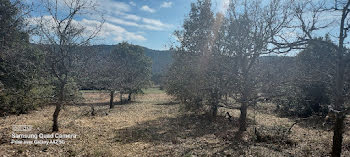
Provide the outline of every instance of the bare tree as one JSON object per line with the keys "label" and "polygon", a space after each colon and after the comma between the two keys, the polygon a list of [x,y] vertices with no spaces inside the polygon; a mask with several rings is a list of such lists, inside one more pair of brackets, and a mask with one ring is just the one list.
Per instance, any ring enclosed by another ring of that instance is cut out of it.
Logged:
{"label": "bare tree", "polygon": [[87,15],[92,15],[92,13],[98,13],[96,5],[93,1],[87,0],[43,0],[41,5],[45,8],[46,14],[37,19],[36,19],[39,29],[40,42],[42,43],[48,57],[46,61],[49,68],[48,71],[52,74],[55,79],[56,99],[57,97],[56,107],[53,116],[53,122],[52,131],[58,131],[58,117],[63,104],[67,103],[70,95],[67,94],[68,90],[66,85],[73,80],[73,68],[77,63],[77,57],[81,57],[79,54],[78,48],[89,44],[91,40],[96,37],[102,27],[103,21],[92,21],[93,25],[88,28],[84,26],[74,19],[78,17],[83,17]]}

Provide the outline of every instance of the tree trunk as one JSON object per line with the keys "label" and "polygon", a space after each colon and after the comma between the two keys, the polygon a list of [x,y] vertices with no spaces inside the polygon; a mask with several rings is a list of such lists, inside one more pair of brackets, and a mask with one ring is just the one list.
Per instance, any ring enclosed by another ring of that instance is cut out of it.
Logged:
{"label": "tree trunk", "polygon": [[56,106],[53,116],[53,121],[52,132],[56,132],[59,131],[58,122],[58,118],[60,110],[61,110],[61,105],[62,105],[60,102],[56,104]]}
{"label": "tree trunk", "polygon": [[248,102],[244,101],[241,106],[240,111],[240,116],[239,121],[240,125],[239,127],[239,131],[246,131],[246,127],[247,107],[248,109],[247,103]]}
{"label": "tree trunk", "polygon": [[251,60],[249,64],[248,58],[244,57],[242,59],[241,65],[242,69],[242,76],[240,86],[241,90],[240,92],[241,96],[240,101],[241,105],[240,110],[239,125],[239,131],[242,132],[246,131],[247,130],[247,126],[246,122],[247,118],[247,111],[249,102],[248,101],[251,96],[253,87],[253,82],[251,82],[252,78],[251,80],[249,72],[250,67],[255,61],[255,59]]}
{"label": "tree trunk", "polygon": [[94,116],[96,115],[94,105],[92,103],[91,108],[91,115]]}
{"label": "tree trunk", "polygon": [[221,98],[221,95],[220,97],[217,90],[215,90],[215,91],[211,93],[211,112],[212,112],[211,114],[213,115],[211,115],[214,119],[217,115],[219,101],[219,98]]}
{"label": "tree trunk", "polygon": [[114,108],[113,100],[114,98],[114,91],[110,91],[110,109]]}
{"label": "tree trunk", "polygon": [[[335,96],[334,109],[337,111],[343,111],[344,109],[344,92],[343,94],[344,88],[344,81],[345,65],[342,56],[338,56],[339,61],[337,65],[336,73],[335,92]],[[341,155],[342,148],[343,134],[344,123],[345,115],[342,114],[344,113],[337,113],[333,131],[333,140],[332,153],[332,157],[340,157]],[[338,54],[341,55],[343,54]]]}
{"label": "tree trunk", "polygon": [[131,97],[132,93],[130,92],[128,96],[128,101],[131,101]]}
{"label": "tree trunk", "polygon": [[56,106],[53,116],[53,121],[52,132],[56,132],[59,131],[58,121],[58,117],[61,110],[62,105],[64,101],[64,91],[65,83],[62,83],[62,84],[59,90],[61,91],[59,91],[58,104],[57,102]]}
{"label": "tree trunk", "polygon": [[124,93],[120,92],[120,104],[123,104],[123,94]]}
{"label": "tree trunk", "polygon": [[217,113],[218,109],[217,104],[212,104],[212,110],[211,108],[212,112],[212,116],[214,119],[217,115]]}
{"label": "tree trunk", "polygon": [[[344,58],[344,53],[346,49],[344,47],[344,41],[347,36],[346,32],[348,31],[346,27],[345,26],[345,22],[348,14],[348,10],[350,5],[350,1],[348,1],[346,5],[343,9],[342,11],[342,15],[340,24],[339,39],[339,44],[337,52],[336,68],[335,85],[335,96],[334,109],[337,111],[343,111],[344,109],[344,76],[345,72],[346,62]],[[345,116],[341,113],[337,113],[336,115],[336,119],[333,132],[334,132],[333,137],[332,156],[335,157],[339,157],[341,156],[342,144],[343,134],[344,120]]]}
{"label": "tree trunk", "polygon": [[345,116],[341,114],[337,114],[333,132],[333,140],[332,153],[332,157],[340,157],[341,155],[342,148],[343,134],[344,122]]}
{"label": "tree trunk", "polygon": [[242,131],[246,131],[247,126],[246,125],[247,116],[248,100],[249,96],[251,93],[250,87],[248,81],[248,70],[243,70],[245,71],[243,75],[244,80],[243,81],[242,85],[243,90],[241,94],[242,94],[241,101],[240,115],[239,120],[240,125],[239,127],[239,131],[244,132]]}

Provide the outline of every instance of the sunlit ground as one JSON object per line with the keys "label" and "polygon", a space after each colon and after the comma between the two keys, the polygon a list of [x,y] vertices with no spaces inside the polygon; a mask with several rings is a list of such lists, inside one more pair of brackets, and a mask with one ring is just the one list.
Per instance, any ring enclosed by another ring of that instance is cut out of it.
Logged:
{"label": "sunlit ground", "polygon": [[[236,156],[324,156],[328,156],[331,149],[331,142],[332,132],[322,128],[322,121],[316,117],[307,121],[296,124],[291,130],[290,134],[285,132],[295,122],[287,118],[279,118],[274,114],[274,104],[259,104],[256,111],[249,109],[249,127],[247,132],[237,135],[239,111],[220,108],[219,113],[222,115],[228,111],[234,116],[233,121],[229,122],[223,115],[211,122],[205,115],[200,114],[179,112],[181,105],[159,89],[147,89],[143,95],[137,95],[134,102],[122,105],[116,105],[114,109],[110,110],[108,105],[109,99],[109,93],[96,91],[88,92],[83,92],[85,103],[73,106],[65,106],[59,117],[60,127],[60,133],[73,133],[78,135],[78,139],[68,139],[64,145],[18,145],[10,144],[12,130],[11,125],[25,124],[34,126],[32,133],[50,133],[54,106],[49,106],[25,115],[4,117],[0,121],[1,140],[0,151],[0,156],[192,156],[223,156],[227,155]],[[343,156],[350,156],[350,133],[348,127],[344,135]],[[254,128],[258,130],[262,137],[259,142],[256,138]],[[91,105],[95,105],[96,115],[91,117]],[[120,96],[116,94],[116,102]],[[254,116],[256,121],[254,126]]]}

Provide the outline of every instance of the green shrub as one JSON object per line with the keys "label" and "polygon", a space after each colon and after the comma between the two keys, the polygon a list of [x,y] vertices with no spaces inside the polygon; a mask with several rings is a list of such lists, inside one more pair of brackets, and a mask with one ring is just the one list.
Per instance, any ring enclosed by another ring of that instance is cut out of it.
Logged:
{"label": "green shrub", "polygon": [[315,83],[311,84],[305,84],[302,86],[298,88],[293,92],[287,96],[280,98],[274,102],[281,107],[280,109],[280,113],[284,115],[289,116],[308,117],[314,114],[322,115],[326,115],[328,112],[328,105],[330,105],[330,97],[329,92],[325,85],[320,83]]}

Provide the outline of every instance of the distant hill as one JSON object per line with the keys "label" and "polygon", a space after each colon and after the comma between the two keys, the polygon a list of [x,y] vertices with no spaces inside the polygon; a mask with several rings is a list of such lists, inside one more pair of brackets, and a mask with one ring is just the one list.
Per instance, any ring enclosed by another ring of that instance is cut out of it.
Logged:
{"label": "distant hill", "polygon": [[[172,62],[172,52],[168,50],[154,50],[144,47],[143,47],[145,51],[145,55],[151,58],[152,62],[152,73],[155,74],[162,73],[160,72],[166,71],[166,70],[170,65]],[[102,54],[100,55],[104,55],[112,51],[114,46],[115,45],[96,45],[92,46],[93,49],[97,49],[97,52],[100,53]]]}

